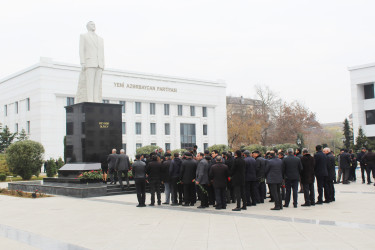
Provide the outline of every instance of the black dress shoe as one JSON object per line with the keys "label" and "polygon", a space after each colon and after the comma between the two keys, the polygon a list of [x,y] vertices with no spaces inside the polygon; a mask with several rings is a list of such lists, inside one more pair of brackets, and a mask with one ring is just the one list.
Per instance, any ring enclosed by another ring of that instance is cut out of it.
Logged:
{"label": "black dress shoe", "polygon": [[323,201],[319,201],[314,204],[321,205],[323,204]]}
{"label": "black dress shoe", "polygon": [[311,206],[315,206],[315,203],[311,203]]}
{"label": "black dress shoe", "polygon": [[247,207],[241,207],[241,210],[247,210]]}
{"label": "black dress shoe", "polygon": [[188,204],[184,204],[181,206],[191,206]]}
{"label": "black dress shoe", "polygon": [[219,207],[215,207],[216,210],[221,210],[223,208]]}
{"label": "black dress shoe", "polygon": [[169,204],[169,202],[165,202],[161,204],[167,205],[165,204]]}
{"label": "black dress shoe", "polygon": [[289,204],[285,204],[282,206],[288,208]]}
{"label": "black dress shoe", "polygon": [[179,203],[172,203],[171,206],[179,206]]}
{"label": "black dress shoe", "polygon": [[154,206],[154,204],[152,203],[147,206]]}
{"label": "black dress shoe", "polygon": [[280,210],[280,208],[278,207],[274,207],[274,208],[269,209],[271,210]]}
{"label": "black dress shoe", "polygon": [[158,201],[158,205],[160,206],[161,205],[161,201]]}
{"label": "black dress shoe", "polygon": [[329,200],[325,200],[325,201],[322,202],[324,203],[330,203],[330,201]]}
{"label": "black dress shoe", "polygon": [[196,208],[200,209],[204,209],[206,207],[204,206],[199,206]]}
{"label": "black dress shoe", "polygon": [[308,207],[312,205],[305,203],[300,206],[307,206]]}
{"label": "black dress shoe", "polygon": [[297,208],[297,204],[293,204],[293,207],[296,208]]}
{"label": "black dress shoe", "polygon": [[241,211],[241,208],[235,208],[233,209],[231,210],[233,211]]}

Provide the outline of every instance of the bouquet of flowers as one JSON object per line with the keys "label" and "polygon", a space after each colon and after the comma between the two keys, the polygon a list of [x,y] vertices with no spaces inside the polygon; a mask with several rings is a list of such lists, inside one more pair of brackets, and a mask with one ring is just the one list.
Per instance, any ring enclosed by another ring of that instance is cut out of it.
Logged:
{"label": "bouquet of flowers", "polygon": [[92,170],[90,171],[81,173],[78,177],[80,179],[85,179],[96,180],[100,180],[104,177],[102,177],[102,173],[100,171],[96,171]]}

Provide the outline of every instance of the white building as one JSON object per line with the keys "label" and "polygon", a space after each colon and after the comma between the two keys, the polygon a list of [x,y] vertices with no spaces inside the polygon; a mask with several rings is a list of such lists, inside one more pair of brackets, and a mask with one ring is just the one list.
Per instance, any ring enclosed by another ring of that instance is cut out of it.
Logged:
{"label": "white building", "polygon": [[375,137],[375,96],[374,92],[375,74],[375,63],[351,67],[349,68],[351,81],[352,109],[353,113],[352,112],[353,126],[354,138],[356,138],[358,134],[358,130],[360,126],[361,126],[366,136],[370,138]]}
{"label": "white building", "polygon": [[[129,156],[134,156],[137,147],[149,145],[157,145],[165,149],[175,149],[187,147],[191,147],[196,144],[201,151],[214,144],[227,144],[226,97],[226,83],[182,78],[109,69],[103,71],[103,102],[123,104],[123,147]],[[66,133],[65,106],[73,104],[77,89],[80,67],[76,65],[52,61],[48,58],[41,58],[40,62],[26,69],[0,80],[0,123],[10,128],[11,132],[19,132],[24,128],[30,139],[42,143],[46,151],[45,158],[54,158],[63,157],[63,139]]]}

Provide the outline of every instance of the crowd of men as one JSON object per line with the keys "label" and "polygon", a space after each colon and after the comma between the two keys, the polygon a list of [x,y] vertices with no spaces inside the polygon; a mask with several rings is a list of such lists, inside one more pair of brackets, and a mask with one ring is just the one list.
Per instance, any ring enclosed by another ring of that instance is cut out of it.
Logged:
{"label": "crowd of men", "polygon": [[[336,158],[329,148],[324,148],[317,144],[315,152],[312,156],[307,148],[295,150],[289,148],[287,152],[272,150],[263,155],[258,151],[238,150],[234,152],[224,152],[220,155],[216,149],[211,152],[207,150],[202,153],[198,153],[195,146],[193,151],[182,154],[176,153],[172,155],[169,150],[163,155],[162,150],[146,155],[137,155],[135,160],[131,167],[127,157],[122,150],[119,158],[115,149],[108,158],[108,164],[111,171],[111,166],[117,170],[121,187],[123,188],[121,174],[131,169],[135,181],[138,203],[137,207],[146,207],[146,183],[149,184],[151,196],[150,206],[165,204],[169,204],[173,206],[194,206],[200,200],[199,210],[212,206],[216,209],[226,209],[228,203],[236,203],[235,211],[246,210],[248,206],[255,206],[264,202],[268,197],[270,202],[274,202],[274,207],[270,210],[280,210],[290,205],[293,193],[293,207],[298,208],[298,192],[304,192],[304,202],[301,206],[313,206],[336,201],[334,183],[340,183],[342,175],[344,184],[350,184],[349,180],[355,181],[355,169],[358,161],[361,167],[363,183],[366,181],[364,175],[366,171],[368,183],[371,184],[371,171],[375,166],[375,154],[370,150],[363,149],[357,156],[345,149],[341,150],[338,160],[339,171],[336,176]],[[161,185],[164,185],[165,200],[162,204],[161,193]],[[316,180],[318,194],[316,199],[314,181]],[[113,184],[113,170],[110,179]],[[267,188],[270,194],[267,198]]]}

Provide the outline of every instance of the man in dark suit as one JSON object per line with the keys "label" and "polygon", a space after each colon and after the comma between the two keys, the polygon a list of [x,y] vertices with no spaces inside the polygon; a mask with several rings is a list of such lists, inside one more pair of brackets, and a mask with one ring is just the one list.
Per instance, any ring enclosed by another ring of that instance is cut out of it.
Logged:
{"label": "man in dark suit", "polygon": [[325,153],[327,157],[327,163],[328,177],[327,184],[329,191],[329,200],[330,202],[335,201],[335,191],[334,187],[335,173],[335,168],[336,164],[335,162],[335,158],[332,153],[330,149],[331,148],[324,148],[323,151],[324,155]]}
{"label": "man in dark suit", "polygon": [[371,170],[373,173],[373,177],[375,177],[374,171],[375,165],[375,154],[371,148],[370,148],[366,154],[364,155],[363,160],[365,167],[366,165],[367,183],[368,185],[372,183],[371,180]]}
{"label": "man in dark suit", "polygon": [[247,206],[252,206],[250,205],[256,206],[256,205],[259,201],[258,192],[256,191],[258,188],[258,183],[256,173],[256,160],[250,156],[250,153],[247,149],[244,153],[245,159],[244,157],[245,165],[245,190]]}
{"label": "man in dark suit", "polygon": [[255,159],[256,163],[256,175],[258,183],[258,190],[255,191],[258,192],[259,201],[256,202],[263,203],[264,203],[264,199],[266,198],[266,193],[265,174],[265,159],[261,156],[259,151],[253,151],[252,154]]}
{"label": "man in dark suit", "polygon": [[158,161],[158,157],[156,153],[151,156],[151,162],[148,163],[146,167],[146,172],[148,176],[150,188],[151,196],[151,201],[150,206],[154,206],[155,202],[155,191],[157,195],[157,201],[158,205],[161,205],[161,195],[160,191],[161,175],[161,170],[162,166],[160,161]]}
{"label": "man in dark suit", "polygon": [[366,168],[364,163],[363,162],[363,158],[366,153],[366,148],[364,147],[362,147],[361,152],[360,151],[357,155],[357,160],[360,164],[361,169],[362,183],[363,185],[366,182],[365,177],[365,172]]}
{"label": "man in dark suit", "polygon": [[116,166],[115,169],[117,170],[117,174],[119,181],[121,189],[124,190],[124,188],[122,180],[122,175],[124,172],[125,179],[127,183],[127,189],[129,189],[129,180],[128,173],[130,164],[129,159],[129,158],[125,153],[124,149],[121,149],[120,151],[120,155],[117,156]]}
{"label": "man in dark suit", "polygon": [[351,163],[352,162],[350,154],[349,154],[347,149],[344,149],[344,151],[341,155],[340,153],[340,165],[343,175],[343,184],[350,184],[349,180],[348,180],[349,178]]}
{"label": "man in dark suit", "polygon": [[146,163],[142,161],[143,157],[144,156],[138,154],[132,166],[132,170],[135,182],[135,185],[137,194],[137,198],[139,203],[136,207],[146,207],[145,202],[146,196],[145,192],[146,182]]}
{"label": "man in dark suit", "polygon": [[196,171],[197,165],[196,161],[192,159],[192,155],[190,152],[186,152],[188,153],[185,153],[186,160],[183,161],[181,165],[180,175],[182,184],[183,184],[184,196],[184,200],[185,204],[182,206],[194,206],[196,199],[195,184],[194,180],[196,176]]}
{"label": "man in dark suit", "polygon": [[270,151],[269,155],[270,159],[266,161],[265,170],[265,175],[267,180],[267,184],[269,184],[271,199],[273,199],[275,203],[275,207],[270,209],[273,210],[278,210],[282,209],[282,203],[280,190],[282,181],[283,181],[282,170],[282,160],[276,157],[274,151]]}
{"label": "man in dark suit", "polygon": [[288,156],[284,158],[283,161],[282,165],[283,169],[283,174],[285,179],[286,189],[286,194],[284,207],[288,207],[289,205],[290,200],[291,196],[291,188],[293,191],[293,204],[294,208],[297,208],[298,190],[298,186],[300,178],[300,171],[301,173],[303,167],[302,166],[300,158],[297,157],[293,155],[294,152],[293,148],[289,148],[287,151]]}
{"label": "man in dark suit", "polygon": [[226,190],[228,174],[228,167],[223,163],[222,162],[222,157],[220,156],[216,156],[215,159],[216,162],[210,167],[209,176],[211,178],[213,182],[213,186],[215,190],[216,201],[216,205],[215,209],[219,210],[220,209],[226,209]]}
{"label": "man in dark suit", "polygon": [[323,192],[324,190],[325,203],[329,203],[329,199],[330,195],[329,196],[328,181],[327,183],[328,178],[327,159],[326,155],[322,152],[322,148],[321,144],[316,146],[316,151],[317,151],[314,155],[315,165],[314,170],[317,181],[318,189],[318,202],[315,203],[320,205],[323,204]]}
{"label": "man in dark suit", "polygon": [[315,199],[314,182],[315,178],[314,173],[315,162],[314,157],[313,157],[309,154],[308,149],[304,148],[302,151],[303,155],[301,159],[301,161],[303,168],[301,172],[301,182],[303,186],[303,188],[305,203],[300,206],[314,206],[315,204]]}
{"label": "man in dark suit", "polygon": [[116,182],[114,178],[114,175],[116,167],[117,157],[118,159],[117,151],[116,149],[112,149],[112,154],[109,155],[107,159],[108,166],[109,172],[109,177],[111,181],[110,184],[116,184]]}
{"label": "man in dark suit", "polygon": [[196,176],[195,183],[201,186],[197,188],[198,193],[199,191],[200,193],[201,201],[201,205],[197,208],[204,208],[209,207],[208,200],[208,192],[209,176],[209,172],[210,166],[205,158],[203,153],[198,153],[197,156],[198,164],[196,172]]}
{"label": "man in dark suit", "polygon": [[[240,211],[241,209],[245,210],[247,209],[247,205],[245,191],[245,161],[242,157],[242,153],[239,149],[235,153],[235,158],[233,166],[230,172],[232,185],[234,190],[234,194],[236,198],[237,202],[237,207],[231,210],[234,211]],[[241,198],[242,200],[243,205],[241,208]]]}

